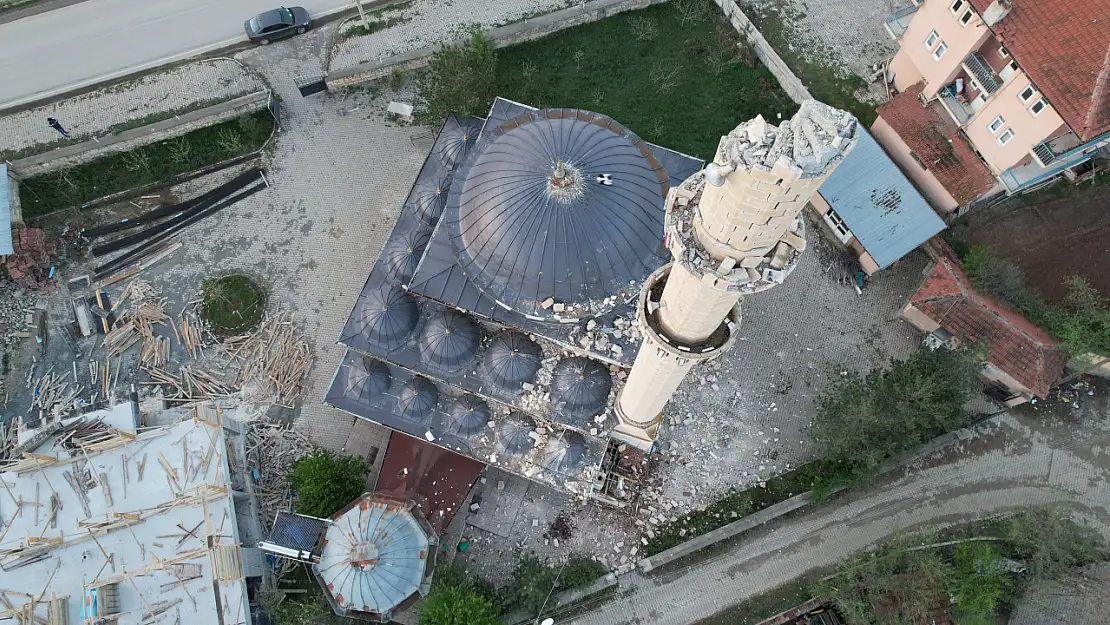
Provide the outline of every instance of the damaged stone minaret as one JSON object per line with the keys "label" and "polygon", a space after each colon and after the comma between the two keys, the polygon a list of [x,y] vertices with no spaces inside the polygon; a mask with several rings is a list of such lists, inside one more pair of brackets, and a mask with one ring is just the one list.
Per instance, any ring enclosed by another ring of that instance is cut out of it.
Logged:
{"label": "damaged stone minaret", "polygon": [[644,340],[615,408],[620,422],[612,435],[645,450],[653,443],[663,408],[693,364],[715,358],[730,347],[740,326],[740,297],[779,285],[794,268],[806,243],[801,210],[856,142],[857,120],[848,113],[811,100],[804,102],[797,114],[777,127],[758,117],[739,126],[720,142],[714,162],[670,191],[666,201],[665,241],[674,259],[649,277],[640,293],[638,318]]}

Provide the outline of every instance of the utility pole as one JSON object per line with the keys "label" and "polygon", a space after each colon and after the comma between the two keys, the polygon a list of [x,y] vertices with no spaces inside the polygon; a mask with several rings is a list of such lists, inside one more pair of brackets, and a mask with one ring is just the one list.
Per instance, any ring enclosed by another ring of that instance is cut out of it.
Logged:
{"label": "utility pole", "polygon": [[362,5],[362,0],[353,0],[353,2],[357,8],[364,29],[368,34],[370,31],[370,25],[368,21],[367,16],[364,9]]}

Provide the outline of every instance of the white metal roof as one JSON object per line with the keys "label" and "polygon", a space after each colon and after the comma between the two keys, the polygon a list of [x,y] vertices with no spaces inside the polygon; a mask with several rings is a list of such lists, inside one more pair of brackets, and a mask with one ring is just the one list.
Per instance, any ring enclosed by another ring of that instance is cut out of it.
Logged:
{"label": "white metal roof", "polygon": [[[118,625],[140,624],[147,613],[164,613],[166,622],[244,625],[250,622],[233,501],[227,489],[228,467],[222,426],[191,418],[174,425],[133,434],[116,428],[103,441],[70,450],[58,445],[54,437],[28,457],[0,474],[5,490],[0,492],[0,595],[14,606],[0,614],[0,621],[33,600],[35,616],[46,620],[52,599],[61,599],[70,624],[92,623],[84,618],[94,616],[94,588],[116,581],[121,612]],[[120,422],[125,406],[86,415],[86,421],[104,417],[106,425]],[[88,514],[71,482],[87,484]],[[49,522],[52,496],[60,504],[54,525]],[[102,615],[104,608],[98,597],[95,610]]]}

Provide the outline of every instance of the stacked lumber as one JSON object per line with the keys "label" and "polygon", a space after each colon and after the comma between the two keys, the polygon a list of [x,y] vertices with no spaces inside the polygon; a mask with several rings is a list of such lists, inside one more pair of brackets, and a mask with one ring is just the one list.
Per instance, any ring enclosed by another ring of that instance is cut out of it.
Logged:
{"label": "stacked lumber", "polygon": [[258,472],[252,489],[259,500],[263,527],[271,527],[278,513],[290,509],[291,495],[287,477],[295,462],[312,451],[315,447],[306,436],[290,428],[259,420],[253,420],[249,424],[246,436],[247,460],[250,468]]}
{"label": "stacked lumber", "polygon": [[250,387],[251,391],[269,398],[282,406],[292,408],[303,389],[303,382],[312,361],[311,349],[294,322],[294,313],[266,317],[254,332],[227,339],[225,345],[233,361],[237,360],[242,364],[237,383],[240,388]]}
{"label": "stacked lumber", "polygon": [[108,351],[108,358],[118,357],[141,341],[140,354],[140,364],[146,367],[163,368],[169,360],[170,344],[168,337],[161,337],[154,334],[154,326],[166,324],[170,319],[165,312],[165,299],[150,283],[143,280],[132,280],[125,288],[118,302],[113,307],[113,311],[126,301],[130,301],[130,310],[121,314],[117,320],[115,326],[106,334],[103,344]]}
{"label": "stacked lumber", "polygon": [[188,306],[179,313],[176,325],[171,321],[175,334],[188,353],[194,360],[199,359],[201,350],[208,345],[206,337],[210,335],[205,325],[201,321],[192,307]]}
{"label": "stacked lumber", "polygon": [[155,384],[168,386],[176,392],[166,399],[186,402],[231,396],[235,389],[204,370],[194,367],[183,365],[176,376],[160,368],[148,367],[143,367],[151,377],[153,381],[146,384]]}

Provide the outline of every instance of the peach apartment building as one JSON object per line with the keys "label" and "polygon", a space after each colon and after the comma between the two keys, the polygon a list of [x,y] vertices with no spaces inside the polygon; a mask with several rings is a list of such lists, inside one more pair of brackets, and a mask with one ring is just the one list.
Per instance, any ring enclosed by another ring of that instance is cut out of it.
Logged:
{"label": "peach apartment building", "polygon": [[1013,193],[1029,189],[1068,172],[1080,172],[1094,154],[1110,145],[1110,8],[1110,0],[910,0],[915,3],[890,15],[885,26],[901,46],[888,68],[898,95],[878,109],[879,116],[872,129],[874,137],[886,148],[942,213],[951,212],[988,192]]}

